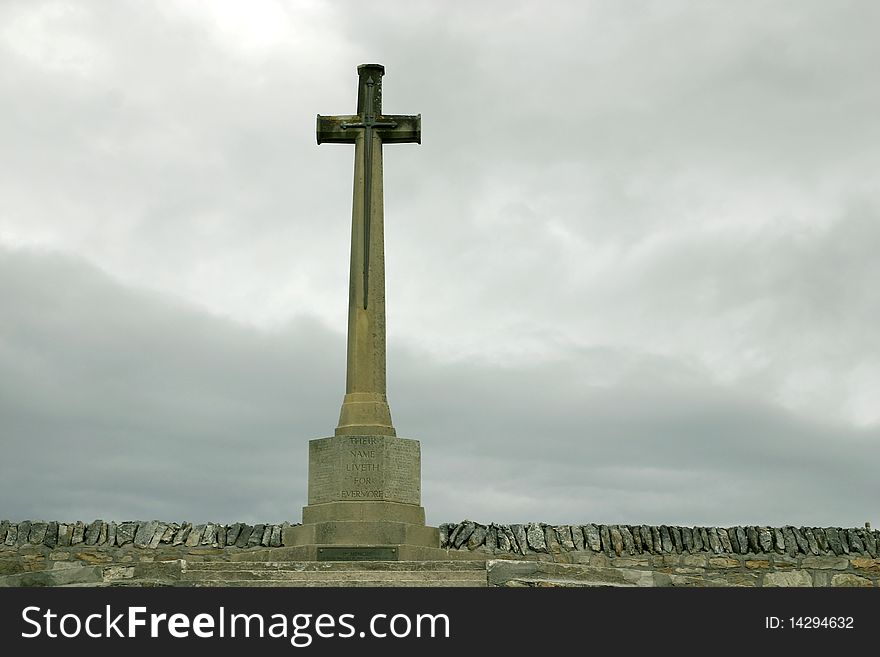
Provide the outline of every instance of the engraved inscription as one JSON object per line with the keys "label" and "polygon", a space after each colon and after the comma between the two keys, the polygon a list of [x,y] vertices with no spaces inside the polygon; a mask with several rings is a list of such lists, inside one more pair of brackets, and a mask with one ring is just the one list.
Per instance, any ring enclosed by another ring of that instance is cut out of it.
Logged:
{"label": "engraved inscription", "polygon": [[345,462],[340,493],[342,500],[379,500],[384,498],[383,486],[384,482],[382,456],[386,447],[383,437],[369,436],[349,436],[346,440],[344,457]]}

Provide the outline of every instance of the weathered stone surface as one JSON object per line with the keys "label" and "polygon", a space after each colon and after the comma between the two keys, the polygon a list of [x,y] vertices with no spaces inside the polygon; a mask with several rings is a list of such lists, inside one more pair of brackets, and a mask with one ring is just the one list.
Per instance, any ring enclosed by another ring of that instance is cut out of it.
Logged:
{"label": "weathered stone surface", "polygon": [[[254,527],[246,524],[244,524],[241,529],[235,543],[235,547],[242,548],[246,547],[254,530]],[[204,525],[199,525],[194,527],[190,536],[191,538],[193,534],[197,534],[196,543],[200,540],[200,536],[198,536],[204,529]],[[190,539],[188,539],[185,545],[190,545]]]}
{"label": "weathered stone surface", "polygon": [[475,522],[468,520],[466,520],[458,526],[452,536],[452,546],[457,549],[461,548],[462,544],[464,546],[477,526]]}
{"label": "weathered stone surface", "polygon": [[653,526],[653,525],[649,527],[651,535],[652,552],[655,554],[663,554],[662,540],[659,528],[658,526]]}
{"label": "weathered stone surface", "polygon": [[726,553],[734,553],[734,550],[730,540],[730,534],[726,528],[716,528],[717,534],[723,550]]}
{"label": "weathered stone surface", "polygon": [[486,535],[483,544],[486,550],[491,553],[495,552],[497,545],[497,530],[495,524],[490,524],[486,529]]}
{"label": "weathered stone surface", "polygon": [[774,547],[775,551],[779,554],[784,554],[786,550],[786,542],[782,530],[778,528],[773,528],[772,530],[774,542]]}
{"label": "weathered stone surface", "polygon": [[630,555],[634,555],[636,551],[635,548],[635,542],[629,528],[624,525],[620,525],[619,528],[620,534],[622,538],[624,550]]}
{"label": "weathered stone surface", "polygon": [[112,547],[116,545],[117,522],[110,522],[107,526],[107,533],[106,544],[108,547]]}
{"label": "weathered stone surface", "polygon": [[812,569],[824,569],[845,570],[850,566],[850,561],[845,557],[821,556],[822,557],[811,556],[805,556],[802,560],[801,564],[803,568]]}
{"label": "weathered stone surface", "polygon": [[57,546],[59,525],[57,521],[50,521],[47,525],[46,532],[43,540],[43,544],[50,548],[53,548]]}
{"label": "weathered stone surface", "polygon": [[107,541],[108,529],[108,523],[102,523],[98,539],[96,545],[106,545]]}
{"label": "weathered stone surface", "polygon": [[708,551],[711,549],[711,541],[710,541],[707,528],[703,527],[699,527],[699,532],[703,547],[703,550]]}
{"label": "weathered stone surface", "polygon": [[[201,544],[204,533],[206,528],[206,524],[198,524],[193,527],[184,543],[188,547],[195,547]],[[237,541],[236,545],[239,547],[245,547],[245,545],[239,545]],[[247,536],[250,537],[250,531]]]}
{"label": "weathered stone surface", "polygon": [[807,541],[808,546],[810,553],[817,557],[820,553],[820,551],[817,540],[812,530],[808,527],[803,527],[805,528],[801,528],[801,532]]}
{"label": "weathered stone surface", "polygon": [[789,556],[794,557],[798,555],[798,548],[795,536],[790,526],[787,526],[782,529],[786,547],[786,552]]}
{"label": "weathered stone surface", "polygon": [[31,525],[29,533],[28,542],[33,545],[40,545],[44,542],[47,529],[48,523],[40,521],[34,521]]}
{"label": "weathered stone surface", "polygon": [[173,540],[174,536],[179,528],[179,526],[175,523],[171,523],[166,525],[163,533],[160,538],[160,544],[170,544]]}
{"label": "weathered stone surface", "polygon": [[[271,525],[265,525],[260,543],[264,547],[268,547],[270,543],[272,529]],[[216,540],[212,545],[216,546]]]}
{"label": "weathered stone surface", "polygon": [[[261,545],[263,534],[265,530],[265,524],[255,524],[250,537],[248,540],[247,547],[251,548]],[[202,540],[202,544],[206,544],[204,538]],[[205,532],[207,535],[207,527]]]}
{"label": "weathered stone surface", "polygon": [[528,542],[525,527],[521,524],[514,524],[509,526],[515,539],[515,541],[518,547],[519,554],[525,555],[528,550]]}
{"label": "weathered stone surface", "polygon": [[782,572],[768,572],[763,575],[763,587],[809,587],[813,586],[812,579],[807,571],[803,570],[793,570]]}
{"label": "weathered stone surface", "polygon": [[876,540],[872,531],[866,530],[864,533],[864,540],[866,552],[873,557],[878,557],[878,546]]}
{"label": "weathered stone surface", "polygon": [[738,552],[741,554],[746,554],[749,550],[748,539],[745,531],[743,527],[737,526],[731,531],[737,540]]}
{"label": "weathered stone surface", "polygon": [[761,549],[758,536],[757,527],[749,526],[745,528],[748,550],[748,552],[757,553],[761,552]]}
{"label": "weathered stone surface", "polygon": [[810,549],[809,544],[806,538],[798,528],[794,527],[790,527],[791,531],[793,535],[799,552],[803,554],[810,554]]}
{"label": "weathered stone surface", "polygon": [[618,557],[625,553],[625,549],[621,532],[617,525],[613,525],[609,527],[609,535],[614,552]]}
{"label": "weathered stone surface", "polygon": [[836,556],[844,555],[844,549],[842,546],[839,534],[837,528],[826,528],[825,531],[829,546]]}
{"label": "weathered stone surface", "polygon": [[664,553],[671,553],[673,549],[672,539],[669,530],[668,526],[661,526],[660,529],[661,546]]}
{"label": "weathered stone surface", "polygon": [[655,552],[653,540],[653,536],[650,528],[644,524],[639,527],[639,532],[642,540],[642,544],[646,552],[651,553]]}
{"label": "weathered stone surface", "polygon": [[872,587],[873,583],[870,579],[849,573],[839,573],[833,575],[831,579],[831,586],[836,587]]}
{"label": "weathered stone surface", "polygon": [[[455,527],[449,523],[441,523],[438,528],[441,548],[446,548],[449,544],[450,529]],[[232,545],[236,539],[234,537],[229,544]],[[237,531],[240,531],[240,523],[236,523],[239,525],[238,530],[236,530],[236,537],[237,535]],[[233,525],[231,529],[235,527],[235,525]]]}
{"label": "weathered stone surface", "polygon": [[756,555],[754,558],[745,560],[744,564],[746,568],[751,570],[764,569],[769,569],[771,565],[768,557],[761,555]]}
{"label": "weathered stone surface", "polygon": [[572,535],[571,527],[567,525],[561,525],[559,526],[554,526],[553,529],[557,540],[565,551],[571,551],[575,549],[575,544]]}
{"label": "weathered stone surface", "polygon": [[88,525],[85,531],[83,544],[90,546],[96,545],[100,536],[101,529],[104,523],[103,520],[97,519]]}
{"label": "weathered stone surface", "polygon": [[814,527],[812,530],[817,542],[819,548],[821,553],[826,553],[830,551],[830,547],[828,543],[827,537],[825,533],[823,528],[818,528]]}
{"label": "weathered stone surface", "polygon": [[168,524],[166,523],[158,522],[147,546],[149,548],[154,549],[158,547],[160,543],[168,528]]}
{"label": "weathered stone surface", "polygon": [[540,524],[536,523],[530,523],[527,527],[526,533],[529,547],[536,552],[549,552],[545,539],[545,535],[544,530]]}
{"label": "weathered stone surface", "polygon": [[4,544],[6,538],[9,525],[9,521],[3,519],[0,523],[0,544]]}
{"label": "weathered stone surface", "polygon": [[594,552],[602,552],[601,537],[599,529],[595,524],[590,524],[582,526],[585,539],[585,546]]}
{"label": "weathered stone surface", "polygon": [[84,539],[84,534],[85,528],[84,523],[80,521],[76,521],[73,527],[71,535],[71,539],[70,544],[75,545],[82,543]]}
{"label": "weathered stone surface", "polygon": [[559,554],[563,552],[563,549],[558,540],[554,528],[550,525],[541,524],[543,529],[544,537],[548,552],[552,554]]}
{"label": "weathered stone surface", "polygon": [[644,549],[641,538],[639,526],[629,526],[628,528],[632,536],[636,554],[640,554],[644,552]]}
{"label": "weathered stone surface", "polygon": [[473,531],[467,541],[466,545],[469,550],[474,550],[485,544],[485,540],[487,533],[487,528],[480,524],[476,524]]}
{"label": "weathered stone surface", "polygon": [[735,568],[739,568],[742,564],[738,559],[727,557],[710,557],[708,560],[708,566],[712,568],[726,569]]}
{"label": "weathered stone surface", "polygon": [[691,533],[693,544],[693,552],[700,552],[704,550],[704,546],[700,530],[699,528],[693,528],[690,533]]}
{"label": "weathered stone surface", "polygon": [[16,545],[20,546],[26,544],[29,538],[31,522],[29,521],[25,521],[18,523],[18,532],[16,541]]}
{"label": "weathered stone surface", "polygon": [[851,560],[852,567],[856,570],[862,573],[866,573],[876,577],[880,575],[880,559],[861,557],[853,557]]}
{"label": "weathered stone surface", "polygon": [[137,529],[137,523],[131,522],[123,522],[118,525],[117,530],[117,543],[120,547],[133,542]]}
{"label": "weathered stone surface", "polygon": [[609,527],[603,524],[599,526],[599,532],[601,540],[602,549],[606,555],[611,556],[615,554]]}
{"label": "weathered stone surface", "polygon": [[[282,542],[282,529],[281,525],[274,525],[273,524],[269,543],[270,547],[277,547],[281,546]],[[225,535],[224,540],[223,544],[225,544]],[[218,543],[219,541],[219,535],[218,537]]]}
{"label": "weathered stone surface", "polygon": [[712,552],[716,554],[721,554],[724,550],[721,542],[719,536],[717,529],[713,527],[707,528],[708,537],[708,541]]}
{"label": "weathered stone surface", "polygon": [[680,530],[680,528],[676,526],[671,526],[669,530],[673,545],[673,548],[676,553],[681,554],[683,550],[683,542]]}
{"label": "weathered stone surface", "polygon": [[760,527],[757,529],[758,537],[758,541],[760,548],[760,552],[770,552],[773,548],[773,535],[768,527]]}
{"label": "weathered stone surface", "polygon": [[[172,540],[172,546],[176,546],[184,544],[192,530],[192,525],[189,523],[183,523],[177,531],[174,536]],[[231,545],[234,543],[234,539],[233,542],[228,544]]]}
{"label": "weathered stone surface", "polygon": [[688,527],[680,527],[681,535],[684,549],[687,553],[691,554],[695,551],[694,547],[692,530]]}
{"label": "weathered stone surface", "polygon": [[7,533],[6,537],[4,541],[4,545],[9,546],[14,546],[17,542],[18,528],[16,523],[10,523],[7,528]]}
{"label": "weathered stone surface", "polygon": [[847,530],[848,541],[852,552],[857,554],[866,552],[865,551],[864,545],[857,529],[851,528]]}
{"label": "weathered stone surface", "polygon": [[505,529],[504,525],[496,526],[496,551],[501,552],[507,552],[511,551],[511,542],[507,532],[509,532],[509,528]]}
{"label": "weathered stone surface", "polygon": [[577,551],[583,551],[585,547],[585,540],[583,532],[581,527],[577,525],[571,525],[570,528],[574,545],[574,549]]}
{"label": "weathered stone surface", "polygon": [[148,547],[159,525],[158,521],[152,520],[154,521],[142,521],[138,523],[137,529],[134,538],[134,543],[135,547],[144,548]]}
{"label": "weathered stone surface", "polygon": [[[216,545],[217,534],[216,525],[213,523],[207,523],[199,545],[212,546]],[[265,525],[259,525],[264,529],[265,529]]]}

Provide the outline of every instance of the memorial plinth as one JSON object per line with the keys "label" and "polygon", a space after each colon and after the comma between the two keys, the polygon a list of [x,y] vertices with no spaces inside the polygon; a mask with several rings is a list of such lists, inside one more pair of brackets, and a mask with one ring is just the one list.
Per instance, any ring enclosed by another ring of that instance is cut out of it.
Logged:
{"label": "memorial plinth", "polygon": [[327,558],[330,554],[355,560],[362,555],[384,555],[387,559],[432,558],[431,550],[439,551],[439,529],[425,526],[425,512],[421,506],[420,447],[417,440],[396,437],[386,396],[384,225],[382,147],[385,143],[420,143],[421,115],[383,115],[381,83],[385,68],[378,64],[359,65],[357,114],[340,116],[317,117],[317,142],[355,145],[354,188],[352,209],[346,391],[334,436],[309,441],[308,506],[303,508],[303,524],[285,530],[284,543],[298,551],[302,558]]}

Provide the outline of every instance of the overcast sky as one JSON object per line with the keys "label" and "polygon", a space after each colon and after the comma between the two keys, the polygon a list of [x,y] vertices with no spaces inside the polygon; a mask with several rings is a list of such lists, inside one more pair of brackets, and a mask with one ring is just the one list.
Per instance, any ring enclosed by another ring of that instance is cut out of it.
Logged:
{"label": "overcast sky", "polygon": [[484,522],[880,525],[880,163],[880,3],[834,1],[389,2],[1,0],[0,25],[0,516],[8,518],[299,522],[306,499],[307,441],[333,434],[343,396],[353,147],[315,144],[315,115],[355,112],[357,64],[383,63],[385,112],[422,114],[422,143],[385,147],[388,391],[397,434],[422,441],[423,501],[431,524],[469,518]]}

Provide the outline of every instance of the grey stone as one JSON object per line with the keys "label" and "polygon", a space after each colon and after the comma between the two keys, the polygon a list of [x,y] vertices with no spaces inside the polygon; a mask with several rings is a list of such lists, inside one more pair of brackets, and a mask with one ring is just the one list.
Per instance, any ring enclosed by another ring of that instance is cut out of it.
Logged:
{"label": "grey stone", "polygon": [[179,528],[179,525],[176,523],[169,523],[166,527],[163,533],[160,538],[160,543],[165,544],[170,544]]}
{"label": "grey stone", "polygon": [[195,547],[201,544],[202,537],[204,534],[206,526],[205,524],[199,524],[192,527],[189,535],[185,541],[185,546],[190,547]]}
{"label": "grey stone", "polygon": [[864,539],[865,549],[868,554],[872,557],[876,558],[878,553],[877,550],[878,546],[875,538],[873,532],[869,530],[865,530],[863,533]]}
{"label": "grey stone", "polygon": [[491,524],[486,530],[486,535],[484,541],[485,548],[491,553],[495,553],[494,552],[497,546],[497,530],[495,524]]}
{"label": "grey stone", "polygon": [[600,532],[597,526],[591,523],[581,527],[585,538],[585,547],[587,547],[594,552],[601,552],[601,539]]}
{"label": "grey stone", "polygon": [[[438,528],[439,531],[440,545],[441,548],[446,548],[449,543],[449,539],[450,523],[441,523]],[[232,538],[229,544],[233,544],[236,538]],[[240,530],[240,524],[238,523],[236,524],[239,525],[238,530]]]}
{"label": "grey stone", "polygon": [[16,545],[20,546],[26,544],[29,538],[31,522],[29,521],[23,521],[18,524],[18,533],[16,541]]}
{"label": "grey stone", "polygon": [[536,552],[549,552],[545,539],[544,531],[540,524],[536,523],[530,523],[527,527],[526,534],[529,547]]}
{"label": "grey stone", "polygon": [[575,548],[573,548],[577,551],[583,551],[585,547],[585,540],[582,528],[577,525],[572,525],[570,528]]}
{"label": "grey stone", "polygon": [[711,527],[707,530],[709,542],[711,549],[714,553],[718,554],[722,553],[723,549],[724,549],[719,537],[719,533],[715,527]]}
{"label": "grey stone", "polygon": [[694,551],[693,535],[691,529],[687,527],[680,527],[681,534],[684,550],[688,553],[693,553]]}
{"label": "grey stone", "polygon": [[772,551],[773,547],[773,535],[768,527],[759,527],[757,531],[758,535],[758,540],[760,547],[760,552],[768,553]]}
{"label": "grey stone", "polygon": [[844,555],[844,550],[841,543],[838,531],[836,528],[826,528],[825,531],[829,546],[836,556]]}
{"label": "grey stone", "polygon": [[702,541],[703,549],[708,552],[710,549],[710,541],[707,529],[704,527],[700,527],[699,529],[701,541]]}
{"label": "grey stone", "polygon": [[43,544],[50,548],[53,548],[57,546],[59,525],[57,521],[50,521],[47,525],[46,533],[44,537]]}
{"label": "grey stone", "polygon": [[620,525],[619,528],[621,536],[623,540],[623,545],[625,550],[628,554],[633,555],[636,553],[634,538],[629,528],[624,525]]}
{"label": "grey stone", "polygon": [[798,548],[795,536],[790,526],[784,526],[782,530],[786,546],[786,553],[791,557],[795,557],[798,553]]}
{"label": "grey stone", "polygon": [[152,549],[154,549],[158,547],[163,537],[166,533],[168,527],[167,523],[158,522],[154,531],[147,546]]}
{"label": "grey stone", "polygon": [[823,528],[818,528],[814,527],[812,530],[817,542],[819,548],[822,553],[826,553],[830,550],[830,546],[827,539],[827,536]]}
{"label": "grey stone", "polygon": [[[270,547],[280,547],[282,534],[281,529],[281,525],[273,525],[270,540]],[[224,537],[223,545],[225,545],[225,535]],[[219,535],[218,537],[218,543],[219,541]]]}
{"label": "grey stone", "polygon": [[813,584],[812,579],[807,571],[803,570],[793,570],[791,571],[773,572],[765,573],[763,580],[763,586],[768,587],[811,587]]}
{"label": "grey stone", "polygon": [[837,528],[838,536],[842,547],[845,554],[850,554],[851,550],[849,543],[847,532],[844,528]]}
{"label": "grey stone", "polygon": [[108,523],[102,523],[101,529],[99,535],[98,541],[95,545],[104,545],[107,543],[108,529]]}
{"label": "grey stone", "polygon": [[612,542],[611,534],[608,526],[603,524],[599,526],[599,531],[601,539],[602,549],[608,556],[614,555],[614,549]]}
{"label": "grey stone", "polygon": [[475,550],[486,543],[485,542],[487,532],[487,528],[480,524],[475,524],[474,529],[467,541],[466,545],[469,550]]}
{"label": "grey stone", "polygon": [[801,532],[798,528],[794,527],[790,527],[792,533],[799,551],[804,554],[810,554],[810,549],[809,544],[805,536]]}
{"label": "grey stone", "polygon": [[637,554],[642,554],[644,551],[639,528],[638,526],[626,526],[632,537],[636,555]]}
{"label": "grey stone", "polygon": [[[212,545],[216,543],[217,535],[216,525],[213,523],[207,523],[200,542],[200,545]],[[260,526],[265,530],[265,524]]]}
{"label": "grey stone", "polygon": [[[249,541],[250,537],[254,530],[254,527],[247,524],[244,524],[241,529],[235,543],[235,547],[241,548],[245,548]],[[197,533],[203,531],[205,526],[200,525],[193,528],[193,533]],[[189,545],[189,541],[187,541],[187,545]]]}
{"label": "grey stone", "polygon": [[668,526],[660,526],[660,534],[663,552],[666,553],[672,553],[674,549],[671,536],[669,530]]}
{"label": "grey stone", "polygon": [[722,546],[723,551],[727,553],[734,553],[733,547],[731,543],[728,530],[725,528],[716,528],[717,534],[720,542]]}
{"label": "grey stone", "polygon": [[88,525],[85,532],[84,539],[85,545],[92,546],[96,545],[100,536],[101,529],[103,525],[103,520],[97,519]]}
{"label": "grey stone", "polygon": [[9,521],[3,519],[0,523],[0,544],[4,544],[7,534],[9,525]]}
{"label": "grey stone", "polygon": [[696,553],[703,551],[704,547],[700,531],[698,527],[695,527],[690,530],[690,534],[692,538],[693,548],[693,552]]}
{"label": "grey stone", "polygon": [[647,526],[643,525],[639,527],[639,533],[641,537],[643,548],[644,546],[645,551],[649,553],[654,552],[654,548],[653,537],[650,528]]}
{"label": "grey stone", "polygon": [[774,527],[772,530],[774,541],[774,548],[776,552],[780,554],[784,554],[786,550],[786,543],[785,538],[781,529]]}
{"label": "grey stone", "polygon": [[133,542],[137,529],[137,523],[131,522],[123,522],[118,525],[117,530],[117,545],[122,546]]}
{"label": "grey stone", "polygon": [[747,541],[750,552],[757,554],[762,552],[759,540],[757,528],[749,525],[746,529]]}
{"label": "grey stone", "polygon": [[556,536],[554,529],[551,525],[546,525],[542,523],[541,525],[543,529],[544,537],[548,552],[554,554],[559,554],[562,552],[562,548]]}
{"label": "grey stone", "polygon": [[457,527],[452,537],[452,544],[454,548],[459,549],[463,544],[464,546],[476,527],[476,523],[470,520],[466,520]]}
{"label": "grey stone", "polygon": [[58,530],[58,537],[57,546],[62,547],[66,547],[70,545],[71,535],[71,529],[70,525],[63,523],[59,523]]}
{"label": "grey stone", "polygon": [[18,527],[17,523],[10,523],[7,528],[7,533],[6,537],[4,541],[4,545],[9,546],[13,546],[17,543]]}
{"label": "grey stone", "polygon": [[148,547],[159,525],[158,521],[152,520],[154,521],[142,521],[138,523],[136,534],[135,532],[134,543],[135,547],[144,548]]}
{"label": "grey stone", "polygon": [[746,554],[749,550],[748,539],[745,531],[742,527],[738,526],[733,529],[733,534],[736,536],[738,545],[738,550],[740,554]]}
{"label": "grey stone", "polygon": [[615,525],[611,525],[609,528],[610,539],[615,553],[618,556],[622,555],[625,551],[622,534],[621,534],[619,526]]}
{"label": "grey stone", "polygon": [[662,538],[660,532],[659,527],[655,526],[651,526],[652,543],[653,547],[653,551],[658,554],[662,554],[663,550],[662,543]]}
{"label": "grey stone", "polygon": [[[265,524],[255,524],[253,530],[253,531],[248,541],[247,546],[248,548],[255,547],[259,546],[262,542],[262,538],[265,528]],[[204,545],[204,538],[202,542]]]}
{"label": "grey stone", "polygon": [[496,526],[496,552],[509,552],[511,549],[511,545],[510,540],[503,526]]}
{"label": "grey stone", "polygon": [[107,537],[106,544],[111,547],[115,546],[116,542],[117,524],[114,522],[109,522],[107,529]]}
{"label": "grey stone", "polygon": [[820,551],[817,540],[811,528],[805,527],[801,528],[801,532],[807,541],[808,546],[810,553],[817,557],[820,553]]}
{"label": "grey stone", "polygon": [[174,538],[172,540],[172,545],[176,546],[184,544],[192,530],[192,526],[191,523],[186,523],[185,521],[175,534]]}
{"label": "grey stone", "polygon": [[562,525],[553,527],[557,540],[565,551],[571,551],[575,549],[575,544],[572,535],[571,527],[567,525]]}
{"label": "grey stone", "polygon": [[518,543],[515,535],[510,525],[502,525],[501,528],[509,544],[509,550],[515,553],[519,551]]}
{"label": "grey stone", "polygon": [[225,541],[226,546],[233,546],[237,539],[243,525],[242,523],[235,523],[227,527]]}
{"label": "grey stone", "polygon": [[515,537],[518,551],[524,556],[528,550],[528,542],[525,527],[521,524],[512,524],[510,527],[514,537]]}
{"label": "grey stone", "polygon": [[271,536],[272,530],[271,525],[266,524],[264,528],[262,537],[260,543],[261,546],[265,547],[269,547],[271,540]]}
{"label": "grey stone", "polygon": [[852,552],[857,553],[865,553],[865,548],[864,543],[859,535],[860,533],[858,529],[850,528],[847,532],[850,547]]}
{"label": "grey stone", "polygon": [[83,543],[84,536],[84,532],[85,528],[84,523],[80,521],[76,521],[73,527],[70,544],[71,546]]}
{"label": "grey stone", "polygon": [[670,535],[673,543],[673,547],[676,553],[681,554],[683,550],[683,542],[680,530],[680,528],[676,526],[670,526],[669,529]]}
{"label": "grey stone", "polygon": [[35,521],[31,525],[28,540],[29,543],[33,545],[41,545],[44,541],[48,526],[47,522]]}

